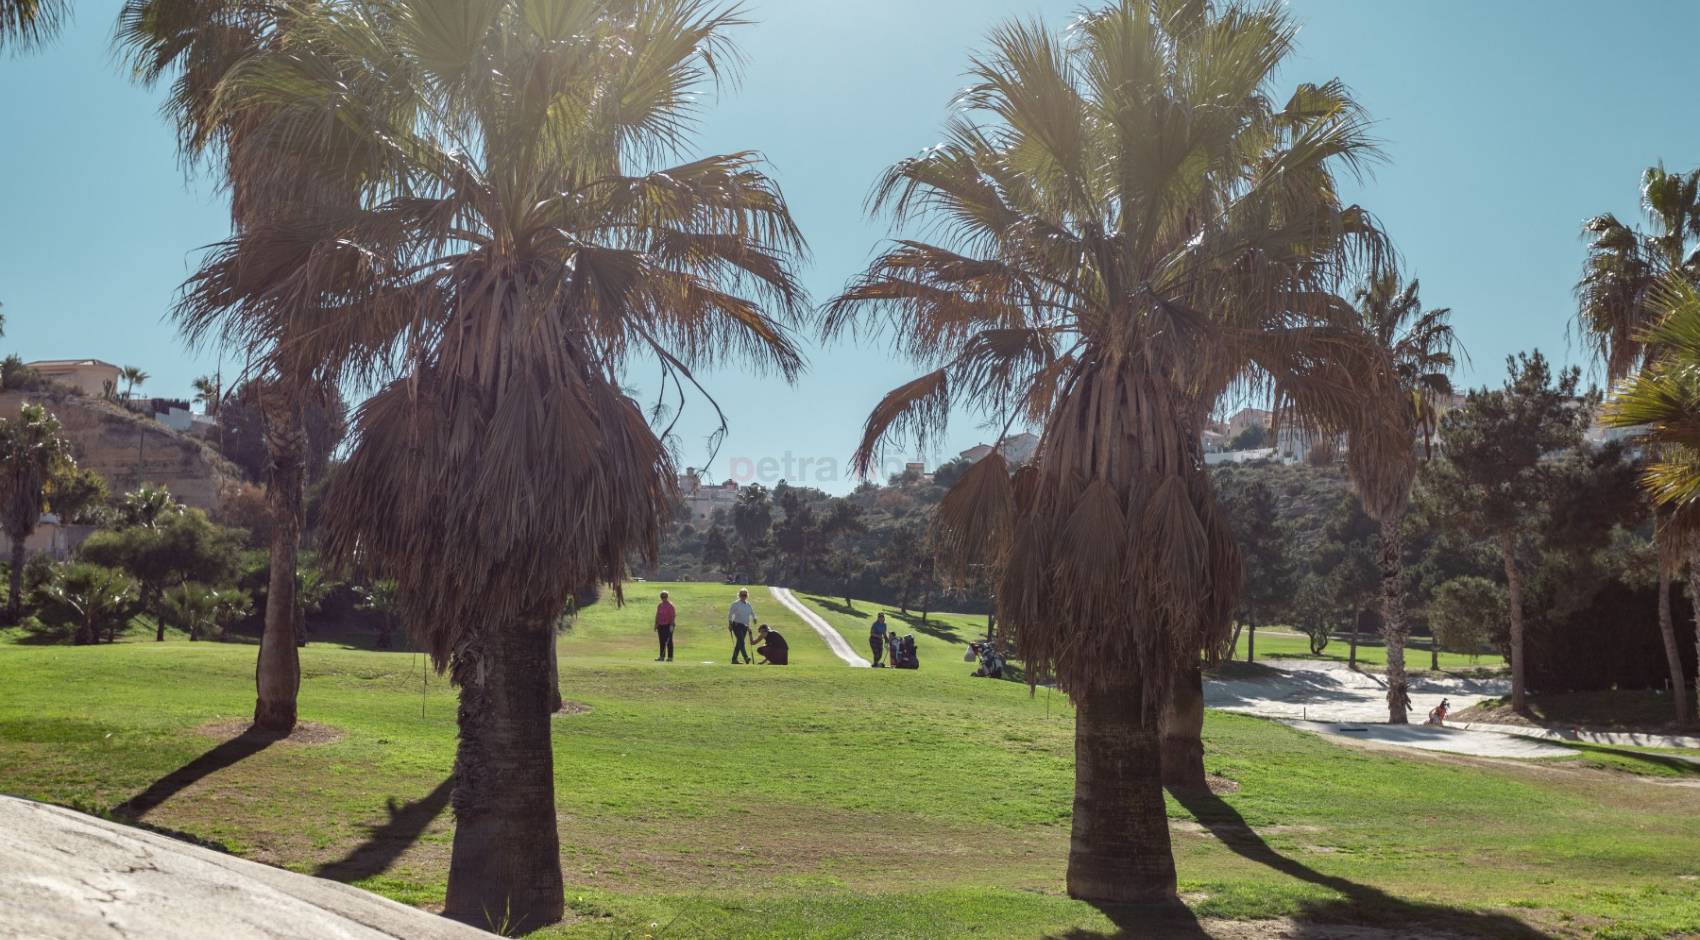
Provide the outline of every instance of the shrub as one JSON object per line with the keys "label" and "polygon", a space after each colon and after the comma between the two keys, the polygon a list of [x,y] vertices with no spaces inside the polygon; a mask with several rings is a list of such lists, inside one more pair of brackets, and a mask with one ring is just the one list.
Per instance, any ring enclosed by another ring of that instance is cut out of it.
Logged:
{"label": "shrub", "polygon": [[1445,649],[1477,656],[1504,632],[1509,612],[1506,592],[1500,585],[1488,579],[1474,576],[1464,576],[1449,580],[1438,586],[1429,605],[1428,618],[1435,640]]}

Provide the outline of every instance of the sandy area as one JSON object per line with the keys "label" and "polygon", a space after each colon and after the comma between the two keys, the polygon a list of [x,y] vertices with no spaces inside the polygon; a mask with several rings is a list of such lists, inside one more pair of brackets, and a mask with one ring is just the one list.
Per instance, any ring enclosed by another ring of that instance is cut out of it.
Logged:
{"label": "sandy area", "polygon": [[1388,725],[1384,681],[1379,675],[1352,669],[1338,662],[1282,659],[1261,662],[1271,673],[1251,678],[1239,677],[1207,680],[1205,692],[1207,706],[1282,720],[1291,725],[1315,733],[1421,749],[1480,756],[1525,758],[1574,756],[1575,752],[1561,746],[1497,730],[1425,727],[1421,724],[1430,710],[1444,698],[1458,711],[1484,699],[1508,694],[1510,681],[1502,678],[1467,678],[1442,674],[1419,674],[1412,679],[1412,726]]}

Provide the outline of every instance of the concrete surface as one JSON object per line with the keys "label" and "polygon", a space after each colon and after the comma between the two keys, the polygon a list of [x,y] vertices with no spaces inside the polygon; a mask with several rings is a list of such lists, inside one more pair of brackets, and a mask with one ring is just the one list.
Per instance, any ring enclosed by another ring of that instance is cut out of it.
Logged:
{"label": "concrete surface", "polygon": [[1535,739],[1485,731],[1428,726],[1418,724],[1398,725],[1367,723],[1340,723],[1287,720],[1290,726],[1322,735],[1355,740],[1363,740],[1403,747],[1485,757],[1537,758],[1577,757],[1577,752],[1559,745],[1546,743]]}
{"label": "concrete surface", "polygon": [[203,938],[221,940],[377,940],[382,937],[415,940],[476,940],[489,934],[343,884],[293,873],[61,808],[0,795],[0,937],[39,940],[146,940],[153,938]]}
{"label": "concrete surface", "polygon": [[849,666],[857,668],[871,668],[871,662],[855,653],[849,644],[833,626],[796,598],[788,588],[770,587],[770,593],[780,604],[800,618],[816,632],[836,656]]}

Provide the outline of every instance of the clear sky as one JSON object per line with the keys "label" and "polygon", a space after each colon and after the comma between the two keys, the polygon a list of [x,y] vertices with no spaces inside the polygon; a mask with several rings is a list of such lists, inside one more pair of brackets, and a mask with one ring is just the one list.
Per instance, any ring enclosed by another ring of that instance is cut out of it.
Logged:
{"label": "clear sky", "polygon": [[[1371,0],[1291,0],[1304,31],[1287,82],[1344,78],[1375,117],[1390,162],[1352,194],[1387,225],[1429,306],[1450,306],[1473,363],[1461,376],[1465,384],[1498,383],[1507,353],[1538,346],[1560,361],[1575,359],[1565,337],[1582,250],[1580,222],[1607,209],[1635,218],[1638,174],[1653,161],[1684,169],[1700,164],[1700,110],[1693,103],[1691,38],[1700,34],[1700,5],[1687,0],[1604,4],[1582,0],[1375,2]],[[187,397],[191,379],[218,366],[217,351],[187,353],[164,317],[200,246],[221,238],[229,228],[222,196],[208,181],[186,178],[158,109],[159,94],[134,88],[119,73],[108,47],[119,0],[78,0],[74,24],[52,46],[0,63],[0,299],[9,322],[0,350],[31,358],[98,357],[151,372],[147,392]],[[748,61],[743,81],[707,111],[700,150],[764,150],[813,248],[805,281],[818,302],[828,298],[867,261],[887,229],[862,214],[863,199],[880,169],[935,142],[952,94],[962,86],[966,57],[995,22],[1017,13],[1064,25],[1079,3],[1068,0],[749,0],[756,23],[737,36]],[[716,477],[765,469],[839,493],[854,485],[843,468],[867,412],[885,391],[916,373],[880,346],[811,345],[811,371],[793,388],[736,374],[710,375],[710,384],[730,418],[732,433],[709,471]],[[683,464],[700,464],[713,411],[697,402],[683,421]],[[964,417],[928,465],[988,436]],[[627,384],[653,389],[655,377],[634,373]]]}

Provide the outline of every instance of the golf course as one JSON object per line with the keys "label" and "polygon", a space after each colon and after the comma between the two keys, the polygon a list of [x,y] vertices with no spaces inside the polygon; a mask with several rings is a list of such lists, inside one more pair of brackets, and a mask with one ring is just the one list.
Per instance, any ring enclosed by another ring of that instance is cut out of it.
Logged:
{"label": "golf course", "polygon": [[[1124,925],[1062,891],[1070,821],[1074,715],[1063,694],[970,676],[962,653],[985,619],[945,614],[910,620],[883,606],[798,594],[861,651],[872,613],[886,609],[896,632],[916,635],[919,671],[849,668],[762,587],[751,591],[758,617],[790,638],[793,666],[731,668],[723,613],[734,589],[725,585],[631,583],[620,607],[609,596],[584,610],[558,641],[564,710],[553,718],[555,785],[569,916],[535,937],[1106,937],[1124,935],[1327,936],[1328,924],[1356,924],[1354,935],[1667,937],[1700,929],[1700,770],[1677,752],[1595,747],[1571,760],[1492,760],[1351,746],[1254,717],[1208,712],[1203,740],[1214,792],[1167,804],[1182,897],[1196,924]],[[346,882],[431,911],[443,903],[454,819],[448,807],[455,746],[455,694],[420,653],[373,651],[319,637],[303,649],[302,727],[284,741],[243,735],[253,698],[253,646],[144,637],[93,647],[33,645],[16,630],[0,641],[0,772],[10,793],[148,827],[261,862]],[[655,663],[651,615],[660,589],[678,605],[677,662]]]}

